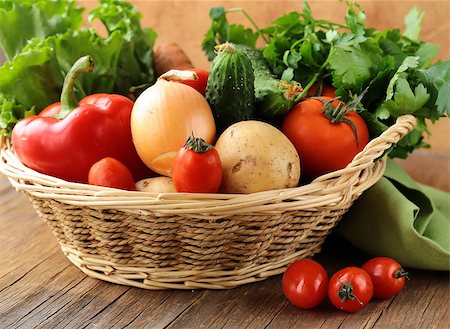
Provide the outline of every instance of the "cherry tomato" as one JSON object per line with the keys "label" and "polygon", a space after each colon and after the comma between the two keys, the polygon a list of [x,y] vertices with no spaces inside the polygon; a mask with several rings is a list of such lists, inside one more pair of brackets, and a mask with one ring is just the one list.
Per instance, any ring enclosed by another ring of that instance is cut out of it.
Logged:
{"label": "cherry tomato", "polygon": [[373,294],[375,298],[389,298],[398,294],[405,286],[405,279],[408,273],[406,272],[398,262],[391,258],[387,257],[376,257],[366,262],[362,267],[369,275],[372,279],[374,294]]}
{"label": "cherry tomato", "polygon": [[92,185],[110,187],[127,190],[136,190],[135,182],[131,173],[127,167],[123,163],[116,159],[111,157],[106,157],[93,164],[89,171],[88,176],[88,183]]}
{"label": "cherry tomato", "polygon": [[337,272],[331,277],[328,290],[328,295],[331,302],[337,309],[348,312],[355,312],[366,306],[371,299],[373,294],[373,286],[369,274],[362,269],[357,267],[347,267]]}
{"label": "cherry tomato", "polygon": [[327,295],[328,283],[328,276],[322,265],[315,261],[310,259],[300,259],[290,264],[283,275],[282,284],[283,291],[287,299],[294,305],[303,309],[310,309],[320,304]]}
{"label": "cherry tomato", "polygon": [[223,173],[222,167],[219,155],[216,149],[204,141],[203,139],[191,136],[186,143],[178,152],[174,160],[172,171],[172,177],[175,187],[178,192],[207,193],[217,193],[221,184]]}
{"label": "cherry tomato", "polygon": [[[344,110],[346,105],[337,100],[332,102],[332,98],[323,96],[321,100],[313,98],[308,98],[295,105],[287,114],[283,120],[282,129],[283,133],[288,137],[295,147],[299,155],[304,177],[314,178],[323,174],[335,171],[343,168],[352,161],[353,157],[362,150],[369,140],[369,134],[367,126],[362,118],[355,111],[351,110],[342,116],[343,121],[333,123],[331,118],[334,116],[333,110],[339,106]],[[327,110],[323,103],[330,102]]]}
{"label": "cherry tomato", "polygon": [[178,82],[191,86],[204,96],[205,96],[208,77],[209,75],[208,71],[196,68],[191,68],[193,69],[185,69],[195,72],[198,78],[198,80],[192,80],[178,81]]}
{"label": "cherry tomato", "polygon": [[314,83],[308,91],[308,95],[313,96],[324,96],[334,98],[336,97],[335,92],[335,88],[329,85],[322,83]]}

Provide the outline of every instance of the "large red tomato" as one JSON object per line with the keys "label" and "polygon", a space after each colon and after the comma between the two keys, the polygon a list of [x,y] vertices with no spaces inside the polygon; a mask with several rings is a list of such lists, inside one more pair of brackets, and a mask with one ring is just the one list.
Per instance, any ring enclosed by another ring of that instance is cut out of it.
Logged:
{"label": "large red tomato", "polygon": [[362,118],[355,111],[346,109],[343,102],[324,96],[319,98],[308,98],[295,105],[288,113],[284,119],[282,126],[282,131],[294,145],[300,157],[303,176],[313,178],[346,167],[352,160],[354,156],[362,150],[369,140],[369,134],[367,126]]}

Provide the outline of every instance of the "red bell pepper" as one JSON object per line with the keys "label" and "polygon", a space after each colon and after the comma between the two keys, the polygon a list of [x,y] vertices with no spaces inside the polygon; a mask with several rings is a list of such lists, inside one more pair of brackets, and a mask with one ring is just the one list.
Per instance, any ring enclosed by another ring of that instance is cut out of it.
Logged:
{"label": "red bell pepper", "polygon": [[132,141],[130,122],[131,111],[134,103],[124,96],[112,94],[95,94],[85,97],[78,104],[73,93],[75,79],[81,74],[93,71],[94,62],[90,56],[86,56],[79,59],[70,70],[65,79],[60,102],[51,105],[46,108],[38,115],[28,117],[17,123],[12,132],[12,143],[16,154],[20,161],[30,168],[42,173],[74,182],[87,183],[89,170],[93,164],[105,157],[112,157],[117,159],[127,166],[132,173],[135,180],[151,176],[151,171],[142,161],[139,157]]}

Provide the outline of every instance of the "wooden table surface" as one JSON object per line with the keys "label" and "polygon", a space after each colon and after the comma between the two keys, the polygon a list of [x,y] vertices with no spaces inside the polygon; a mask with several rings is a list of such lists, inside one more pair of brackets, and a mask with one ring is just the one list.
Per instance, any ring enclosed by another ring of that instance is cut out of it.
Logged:
{"label": "wooden table surface", "polygon": [[[88,277],[66,259],[49,228],[35,213],[26,197],[12,188],[4,175],[0,178],[0,328],[259,328],[446,328],[450,328],[449,295],[449,272],[410,270],[410,278],[404,290],[396,297],[382,301],[375,300],[358,313],[349,314],[338,311],[327,301],[314,310],[301,310],[291,305],[284,297],[281,287],[281,274],[261,282],[223,291],[206,290],[194,291],[149,291],[109,283]],[[421,151],[401,163],[417,180],[450,191],[449,151]],[[322,263],[329,274],[349,265],[360,265],[368,258],[336,235],[332,235],[325,244],[321,253],[314,257]]]}

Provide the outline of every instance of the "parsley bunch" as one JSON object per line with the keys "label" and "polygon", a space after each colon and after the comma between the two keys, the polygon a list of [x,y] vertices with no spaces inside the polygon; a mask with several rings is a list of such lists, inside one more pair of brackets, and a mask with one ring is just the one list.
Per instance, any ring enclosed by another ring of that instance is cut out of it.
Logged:
{"label": "parsley bunch", "polygon": [[[394,123],[397,117],[406,114],[412,114],[417,118],[418,124],[417,128],[397,144],[388,154],[392,157],[406,158],[408,154],[417,148],[429,146],[423,142],[424,134],[429,134],[426,118],[433,122],[450,113],[450,61],[432,63],[439,49],[437,45],[418,40],[424,15],[416,7],[412,8],[405,18],[406,27],[402,34],[399,28],[379,31],[365,26],[366,16],[359,4],[347,2],[347,11],[345,17],[345,25],[315,18],[307,2],[304,3],[302,12],[291,12],[275,19],[268,26],[259,28],[244,10],[236,8],[226,10],[222,7],[212,8],[210,12],[211,26],[204,37],[202,48],[211,61],[214,57],[214,45],[227,41],[255,48],[260,37],[265,44],[260,50],[274,73],[280,78],[289,82],[293,80],[300,82],[306,91],[316,80],[335,86],[337,95],[344,101],[350,101],[365,92],[361,106],[357,109],[369,127],[372,137],[376,137]],[[228,23],[227,16],[233,12],[242,12],[249,20],[251,27]]]}

